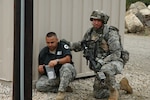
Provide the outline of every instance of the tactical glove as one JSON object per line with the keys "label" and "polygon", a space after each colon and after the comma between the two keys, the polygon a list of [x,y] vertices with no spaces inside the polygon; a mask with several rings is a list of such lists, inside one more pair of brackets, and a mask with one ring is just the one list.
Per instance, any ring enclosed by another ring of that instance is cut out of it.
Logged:
{"label": "tactical glove", "polygon": [[102,59],[96,58],[96,61],[99,63],[101,63],[99,64],[103,66],[106,62]]}
{"label": "tactical glove", "polygon": [[95,70],[93,71],[98,72],[101,70],[102,65],[99,63],[98,62],[96,66],[95,65]]}

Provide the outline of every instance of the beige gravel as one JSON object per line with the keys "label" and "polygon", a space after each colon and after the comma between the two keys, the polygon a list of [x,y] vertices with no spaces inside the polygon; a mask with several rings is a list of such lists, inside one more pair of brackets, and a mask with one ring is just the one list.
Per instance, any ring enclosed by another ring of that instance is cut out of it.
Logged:
{"label": "beige gravel", "polygon": [[[130,53],[130,59],[128,63],[127,63],[122,75],[117,75],[116,78],[118,82],[120,81],[123,76],[127,77],[131,86],[133,87],[133,94],[125,94],[125,92],[121,90],[119,91],[120,95],[120,99],[118,100],[150,100],[150,73],[149,75],[150,69],[150,36],[136,36],[138,35],[125,34],[124,42],[124,46]],[[92,76],[91,78],[81,79],[76,80],[69,85],[74,89],[73,93],[67,93],[66,95],[66,99],[64,100],[99,100],[101,99],[96,99],[92,97],[92,88],[94,79]],[[57,94],[53,93],[47,93],[37,92],[35,88],[33,91],[33,100],[55,100],[55,98]],[[12,100],[12,89],[5,85],[0,83],[0,100]]]}

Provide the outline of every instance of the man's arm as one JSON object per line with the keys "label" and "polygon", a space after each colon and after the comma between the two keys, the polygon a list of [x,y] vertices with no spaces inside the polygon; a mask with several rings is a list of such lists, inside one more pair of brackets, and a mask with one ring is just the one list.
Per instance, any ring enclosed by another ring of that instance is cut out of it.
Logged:
{"label": "man's arm", "polygon": [[41,75],[44,74],[45,74],[44,66],[45,66],[44,62],[45,50],[47,50],[47,47],[44,47],[40,52],[38,58],[38,71]]}
{"label": "man's arm", "polygon": [[114,60],[119,60],[121,56],[121,50],[122,50],[120,41],[119,40],[119,36],[117,32],[117,31],[112,30],[109,34],[111,34],[111,36],[108,40],[108,44],[110,52],[110,55],[109,55],[105,58],[104,59],[105,62],[108,62]]}
{"label": "man's arm", "polygon": [[45,73],[44,66],[45,65],[39,65],[38,67],[38,71],[41,75]]}
{"label": "man's arm", "polygon": [[51,60],[48,64],[50,67],[53,67],[57,65],[57,64],[61,64],[70,63],[71,62],[71,58],[70,55],[68,55],[64,57],[63,58]]}

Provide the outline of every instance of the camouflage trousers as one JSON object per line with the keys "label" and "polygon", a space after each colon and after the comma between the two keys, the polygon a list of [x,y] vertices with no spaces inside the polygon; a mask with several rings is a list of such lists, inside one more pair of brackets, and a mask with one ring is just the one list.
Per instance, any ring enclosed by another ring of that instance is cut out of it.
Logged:
{"label": "camouflage trousers", "polygon": [[58,77],[55,79],[48,79],[48,78],[46,75],[42,75],[39,79],[36,84],[36,88],[38,91],[45,92],[55,92],[62,91],[62,92],[66,90],[66,88],[69,84],[72,80],[73,81],[76,76],[76,71],[73,65],[69,63],[67,63],[63,65],[62,66],[59,71],[60,73],[60,77]]}
{"label": "camouflage trousers", "polygon": [[110,93],[109,89],[113,87],[113,88],[120,89],[120,84],[116,83],[115,76],[117,74],[121,74],[123,67],[123,63],[119,61],[114,61],[110,62],[102,66],[101,71],[104,72],[104,73],[106,77],[106,79],[104,80],[100,80],[96,75],[94,82],[93,89],[93,93],[94,97],[99,99],[108,98]]}

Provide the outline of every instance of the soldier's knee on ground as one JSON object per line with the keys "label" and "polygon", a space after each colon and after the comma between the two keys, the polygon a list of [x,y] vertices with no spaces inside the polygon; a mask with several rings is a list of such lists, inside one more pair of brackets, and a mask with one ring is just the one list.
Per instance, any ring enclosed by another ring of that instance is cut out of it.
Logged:
{"label": "soldier's knee on ground", "polygon": [[93,97],[99,99],[108,98],[109,96],[109,90],[107,85],[101,81],[96,78],[98,77],[95,77],[95,79],[93,87]]}
{"label": "soldier's knee on ground", "polygon": [[98,90],[94,90],[93,93],[93,97],[99,99],[101,99],[108,98],[110,93],[108,89],[96,89]]}

